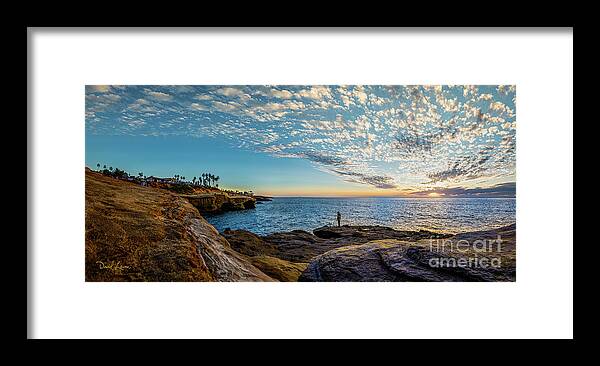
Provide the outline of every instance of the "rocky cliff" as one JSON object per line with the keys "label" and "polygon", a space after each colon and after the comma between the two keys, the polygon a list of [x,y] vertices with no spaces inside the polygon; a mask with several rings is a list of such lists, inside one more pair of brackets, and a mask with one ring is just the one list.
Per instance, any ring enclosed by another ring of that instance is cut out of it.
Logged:
{"label": "rocky cliff", "polygon": [[233,250],[226,239],[207,223],[190,203],[177,195],[161,189],[145,187],[111,178],[86,170],[85,207],[85,281],[270,281],[274,280],[255,266],[243,255]]}
{"label": "rocky cliff", "polygon": [[255,208],[256,204],[256,199],[252,197],[241,195],[230,195],[221,191],[220,193],[190,194],[182,194],[179,196],[187,200],[202,213],[215,213]]}

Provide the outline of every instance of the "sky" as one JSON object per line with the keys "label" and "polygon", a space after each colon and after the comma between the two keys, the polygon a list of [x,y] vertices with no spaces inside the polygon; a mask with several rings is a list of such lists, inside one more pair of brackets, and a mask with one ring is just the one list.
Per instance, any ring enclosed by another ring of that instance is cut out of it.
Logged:
{"label": "sky", "polygon": [[512,85],[427,85],[405,86],[361,85],[251,85],[177,86],[87,85],[85,100],[86,166],[95,169],[97,163],[126,170],[130,173],[168,177],[179,174],[189,179],[206,172],[218,175],[223,188],[253,191],[258,194],[282,196],[487,197],[515,197],[516,87]]}

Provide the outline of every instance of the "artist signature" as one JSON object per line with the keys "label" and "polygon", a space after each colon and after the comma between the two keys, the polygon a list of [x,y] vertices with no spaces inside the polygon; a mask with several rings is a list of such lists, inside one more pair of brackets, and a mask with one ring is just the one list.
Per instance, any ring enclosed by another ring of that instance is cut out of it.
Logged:
{"label": "artist signature", "polygon": [[125,270],[131,268],[128,266],[122,265],[121,266],[120,261],[112,261],[105,263],[101,261],[97,261],[96,263],[98,264],[100,269],[105,269],[110,270],[114,272],[119,272],[119,273]]}

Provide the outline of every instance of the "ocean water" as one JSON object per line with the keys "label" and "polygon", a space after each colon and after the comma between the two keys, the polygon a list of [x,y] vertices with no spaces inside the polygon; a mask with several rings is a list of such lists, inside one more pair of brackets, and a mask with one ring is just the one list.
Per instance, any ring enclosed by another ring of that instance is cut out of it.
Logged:
{"label": "ocean water", "polygon": [[453,233],[487,229],[508,225],[516,222],[515,212],[516,200],[512,198],[338,198],[291,198],[273,198],[273,201],[257,204],[256,209],[231,212],[215,215],[205,215],[206,220],[221,232],[227,228],[247,230],[260,235],[299,229],[309,231],[325,225],[336,225],[336,215],[339,210],[342,216],[341,225],[380,225],[402,230],[417,230],[422,229],[439,232]]}

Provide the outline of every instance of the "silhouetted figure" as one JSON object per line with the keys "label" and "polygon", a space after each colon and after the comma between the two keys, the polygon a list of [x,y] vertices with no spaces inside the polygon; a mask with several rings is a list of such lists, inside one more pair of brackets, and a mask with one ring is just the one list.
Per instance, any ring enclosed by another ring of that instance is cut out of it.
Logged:
{"label": "silhouetted figure", "polygon": [[337,215],[338,228],[339,227],[341,226],[341,214],[338,210]]}

